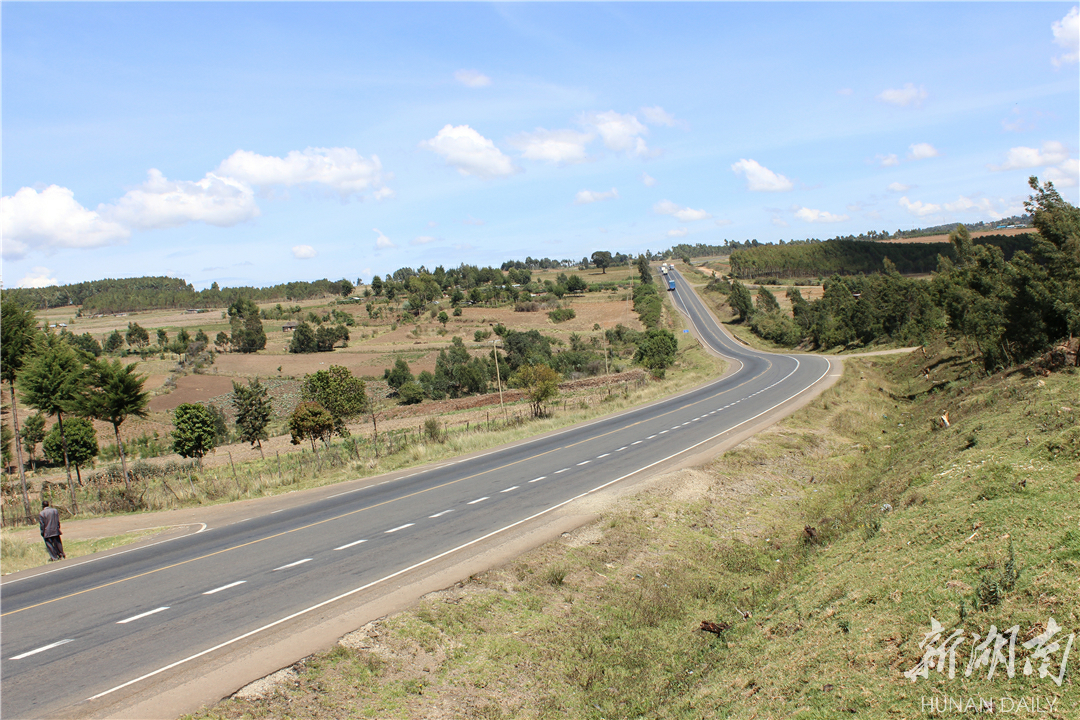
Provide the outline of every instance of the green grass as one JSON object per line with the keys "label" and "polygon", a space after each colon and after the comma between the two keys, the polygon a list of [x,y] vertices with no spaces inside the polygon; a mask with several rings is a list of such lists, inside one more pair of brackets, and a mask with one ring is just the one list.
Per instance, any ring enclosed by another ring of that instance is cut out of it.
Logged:
{"label": "green grass", "polygon": [[[850,360],[838,384],[787,420],[699,469],[675,474],[646,492],[620,500],[590,529],[596,542],[560,540],[421,602],[416,608],[375,624],[379,636],[366,649],[350,650],[332,684],[343,692],[318,695],[324,717],[419,717],[450,707],[461,717],[866,718],[921,718],[926,697],[975,697],[1056,699],[1056,710],[1045,717],[1070,718],[1080,715],[1075,641],[1064,686],[1021,672],[1029,651],[1016,647],[1015,677],[963,672],[972,648],[963,646],[956,679],[937,674],[913,683],[903,675],[923,657],[919,644],[933,619],[971,636],[1019,625],[1018,645],[1042,631],[1051,615],[1065,629],[1062,644],[1080,630],[1080,503],[1074,478],[1080,458],[1075,397],[1080,397],[1080,375],[1072,370],[1041,379],[1022,376],[969,377],[970,360],[940,348],[926,356]],[[269,700],[226,702],[197,717],[225,718],[303,715],[318,690],[304,674],[298,685]],[[731,625],[718,636],[697,629],[702,620]],[[423,682],[422,694],[403,692],[408,681]],[[936,419],[947,410],[952,424],[944,430]],[[928,383],[919,372],[939,360]],[[378,674],[363,670],[376,661]]]}
{"label": "green grass", "polygon": [[[47,564],[49,557],[42,540],[29,541],[6,530],[0,536],[0,556],[2,556],[2,573],[7,574]],[[70,559],[84,556],[136,542],[154,534],[155,531],[144,531],[115,536],[85,540],[63,540],[65,555]]]}

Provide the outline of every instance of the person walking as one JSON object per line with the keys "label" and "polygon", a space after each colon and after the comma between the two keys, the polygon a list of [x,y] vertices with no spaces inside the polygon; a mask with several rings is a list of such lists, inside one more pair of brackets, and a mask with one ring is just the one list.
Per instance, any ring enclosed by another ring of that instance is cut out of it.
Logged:
{"label": "person walking", "polygon": [[59,512],[56,508],[50,506],[49,501],[42,501],[42,509],[38,518],[42,536],[50,557],[50,562],[66,558],[62,545]]}

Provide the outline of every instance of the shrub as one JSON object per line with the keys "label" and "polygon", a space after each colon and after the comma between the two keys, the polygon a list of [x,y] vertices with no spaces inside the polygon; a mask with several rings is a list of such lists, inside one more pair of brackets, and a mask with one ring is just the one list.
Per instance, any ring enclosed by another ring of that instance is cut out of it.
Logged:
{"label": "shrub", "polygon": [[558,308],[548,312],[548,316],[553,322],[558,323],[570,320],[576,317],[576,312],[571,308]]}

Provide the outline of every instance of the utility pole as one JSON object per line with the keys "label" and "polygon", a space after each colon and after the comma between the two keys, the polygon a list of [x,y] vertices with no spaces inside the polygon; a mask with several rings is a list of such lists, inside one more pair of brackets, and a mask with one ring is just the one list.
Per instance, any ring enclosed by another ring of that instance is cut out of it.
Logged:
{"label": "utility pole", "polygon": [[494,355],[497,373],[497,383],[499,388],[500,406],[504,415],[504,420],[508,425],[508,420],[503,402],[503,396],[501,384],[501,377],[499,367],[497,349],[496,342],[497,344],[497,337],[493,339],[493,355]]}

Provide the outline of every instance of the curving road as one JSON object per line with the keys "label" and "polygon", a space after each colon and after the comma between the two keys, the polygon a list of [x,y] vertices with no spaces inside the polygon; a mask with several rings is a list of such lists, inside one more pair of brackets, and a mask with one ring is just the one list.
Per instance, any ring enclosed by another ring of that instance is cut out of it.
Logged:
{"label": "curving road", "polygon": [[494,539],[507,538],[584,495],[674,465],[780,413],[822,385],[834,366],[826,357],[762,354],[733,341],[718,325],[679,274],[673,300],[705,347],[731,360],[733,370],[723,378],[653,404],[469,458],[385,477],[323,488],[316,499],[172,540],[87,562],[63,563],[35,575],[13,576],[0,586],[2,628],[0,713],[5,718],[112,717],[182,681],[224,671],[246,654],[257,653],[268,635],[302,632],[306,623],[334,616],[377,594],[391,594],[409,578]]}

